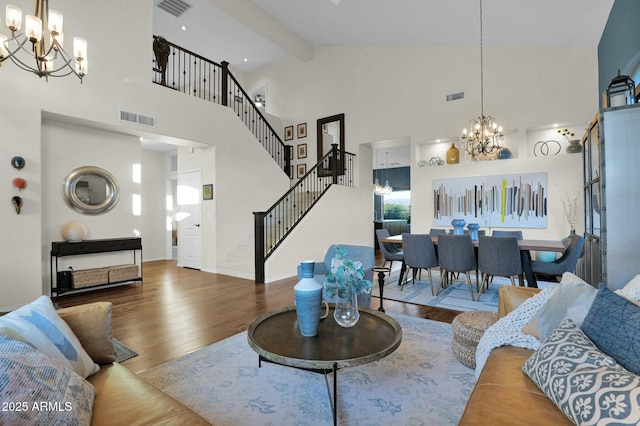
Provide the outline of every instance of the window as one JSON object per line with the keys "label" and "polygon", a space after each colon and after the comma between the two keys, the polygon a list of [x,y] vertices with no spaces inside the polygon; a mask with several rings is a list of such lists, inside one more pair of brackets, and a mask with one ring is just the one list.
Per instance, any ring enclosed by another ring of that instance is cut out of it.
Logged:
{"label": "window", "polygon": [[384,196],[384,219],[400,219],[409,220],[411,212],[411,190],[404,190],[402,191],[394,191],[390,194]]}

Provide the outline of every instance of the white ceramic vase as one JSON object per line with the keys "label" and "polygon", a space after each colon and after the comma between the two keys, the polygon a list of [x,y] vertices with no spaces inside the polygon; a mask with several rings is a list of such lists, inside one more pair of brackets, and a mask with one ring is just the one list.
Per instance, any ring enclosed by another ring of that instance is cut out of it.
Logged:
{"label": "white ceramic vase", "polygon": [[88,235],[88,231],[85,225],[77,221],[71,221],[63,226],[61,232],[62,236],[66,241],[71,242],[78,242],[82,241],[86,239]]}

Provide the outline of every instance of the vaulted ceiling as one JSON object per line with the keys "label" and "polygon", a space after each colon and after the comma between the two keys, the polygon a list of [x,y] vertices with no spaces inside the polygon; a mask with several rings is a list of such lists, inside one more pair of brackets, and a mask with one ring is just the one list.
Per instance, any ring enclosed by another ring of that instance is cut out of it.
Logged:
{"label": "vaulted ceiling", "polygon": [[[235,69],[250,71],[289,55],[304,61],[312,59],[314,46],[364,45],[480,45],[480,0],[190,0],[155,0],[153,32],[186,49],[217,62],[228,61]],[[597,47],[613,4],[615,0],[483,0],[483,45]],[[389,152],[391,159],[390,167],[407,166],[409,161],[408,145],[393,143],[374,148],[379,159],[374,159],[374,168],[380,167],[382,158]]]}
{"label": "vaulted ceiling", "polygon": [[[248,71],[291,54],[304,62],[313,56],[313,46],[328,45],[479,45],[479,0],[278,0],[154,0],[154,34],[163,36],[170,41],[217,62],[225,60],[239,69]],[[614,0],[483,0],[484,45],[597,46]],[[167,8],[184,6],[187,10],[177,17],[167,12]]]}

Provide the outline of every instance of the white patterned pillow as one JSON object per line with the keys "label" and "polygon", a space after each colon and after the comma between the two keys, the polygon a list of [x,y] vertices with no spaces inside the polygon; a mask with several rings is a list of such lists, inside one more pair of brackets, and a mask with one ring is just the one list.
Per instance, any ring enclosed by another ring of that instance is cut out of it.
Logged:
{"label": "white patterned pillow", "polygon": [[522,369],[574,424],[585,425],[608,424],[625,425],[636,425],[640,423],[640,377],[626,370],[613,359],[600,351],[572,320],[566,319],[557,330],[553,331],[543,343],[525,363]]}
{"label": "white patterned pillow", "polygon": [[5,425],[89,425],[91,421],[93,404],[96,393],[95,388],[87,381],[58,361],[38,351],[28,344],[0,334],[0,401],[3,405],[0,409],[0,424]]}
{"label": "white patterned pillow", "polygon": [[636,275],[634,278],[621,289],[616,290],[615,293],[632,301],[636,302],[640,301],[640,275]]}
{"label": "white patterned pillow", "polygon": [[49,297],[42,296],[33,302],[5,315],[0,318],[0,334],[6,335],[29,344],[45,354],[61,362],[81,376],[85,378],[98,371],[99,367],[84,350],[79,341],[70,328],[57,314]]}
{"label": "white patterned pillow", "polygon": [[562,277],[558,290],[531,319],[522,329],[523,333],[532,335],[542,341],[567,318],[572,319],[579,327],[589,311],[598,290],[575,275],[569,272],[565,272]]}

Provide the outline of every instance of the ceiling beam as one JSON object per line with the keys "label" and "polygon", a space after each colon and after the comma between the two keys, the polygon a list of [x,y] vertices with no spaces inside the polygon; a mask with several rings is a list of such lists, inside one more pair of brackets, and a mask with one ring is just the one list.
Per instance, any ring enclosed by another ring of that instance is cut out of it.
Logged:
{"label": "ceiling beam", "polygon": [[208,0],[213,4],[221,9],[248,27],[277,45],[290,54],[304,62],[311,60],[313,57],[313,46],[291,30],[250,0]]}

